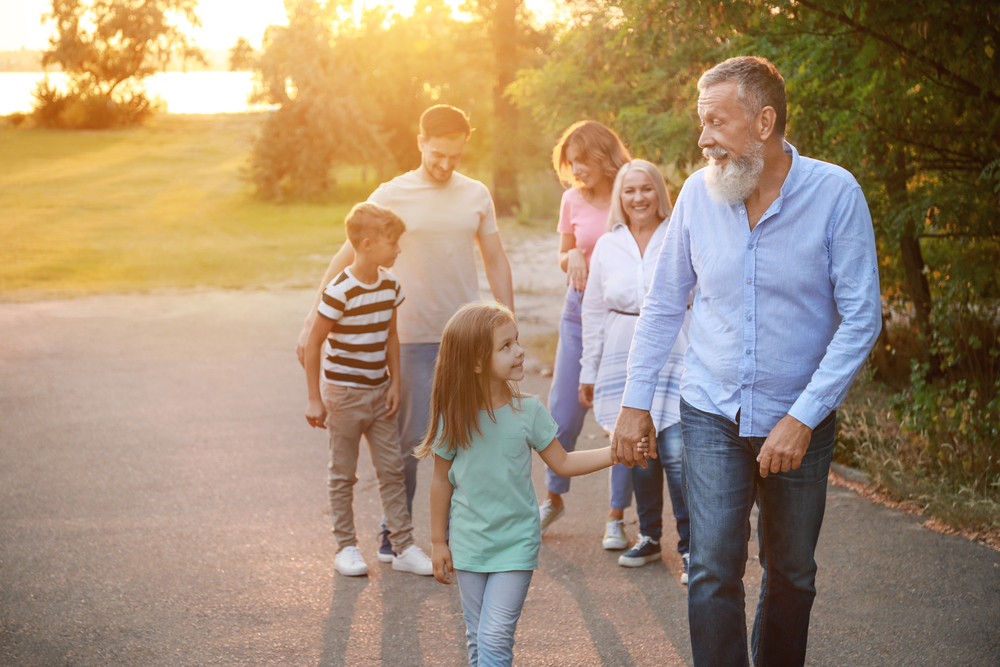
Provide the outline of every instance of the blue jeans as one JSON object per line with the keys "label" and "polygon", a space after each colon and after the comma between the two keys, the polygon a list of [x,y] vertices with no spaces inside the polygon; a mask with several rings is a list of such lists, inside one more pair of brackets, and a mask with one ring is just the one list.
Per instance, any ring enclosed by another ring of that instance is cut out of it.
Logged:
{"label": "blue jeans", "polygon": [[512,664],[513,656],[514,635],[533,574],[531,570],[482,573],[455,569],[467,634],[470,667],[508,667]]}
{"label": "blue jeans", "polygon": [[400,436],[400,452],[404,464],[407,510],[412,515],[412,504],[416,489],[418,459],[413,455],[413,451],[423,440],[426,434],[430,415],[430,404],[436,360],[440,345],[436,343],[430,344],[408,344],[400,345],[400,361],[401,397],[400,408],[397,416]]}
{"label": "blue jeans", "polygon": [[[582,332],[581,307],[583,292],[570,287],[567,292],[559,327],[559,338],[548,400],[548,408],[558,427],[556,438],[567,452],[574,452],[588,409],[579,402],[580,361],[582,356]],[[623,510],[631,505],[632,489],[629,468],[619,465],[612,468],[610,475],[610,506],[615,509]],[[561,495],[569,492],[570,480],[546,468],[546,486],[550,492]]]}
{"label": "blue jeans", "polygon": [[[412,505],[416,490],[418,459],[413,455],[413,451],[422,441],[426,434],[430,413],[430,404],[435,366],[440,344],[400,344],[400,389],[401,399],[397,419],[399,431],[400,455],[403,462],[407,512],[412,519]],[[388,549],[389,541],[384,515],[381,526],[381,536],[384,546]]]}
{"label": "blue jeans", "polygon": [[779,667],[804,665],[810,612],[816,592],[814,553],[825,509],[827,479],[834,442],[836,415],[833,411],[814,431],[800,469],[760,477],[756,458],[766,438],[740,438],[738,425],[723,416],[703,412],[681,400],[681,415],[684,446],[685,502],[691,518],[689,621],[695,667],[742,667],[748,665],[743,582],[750,531],[749,517],[755,501],[759,508],[758,532],[759,557],[763,572],[760,595],[751,637],[752,662],[756,667]]}
{"label": "blue jeans", "polygon": [[679,539],[677,546],[677,552],[683,554],[688,552],[690,535],[689,518],[683,497],[683,474],[682,465],[683,445],[681,424],[677,423],[657,433],[657,452],[659,458],[649,459],[647,467],[635,466],[631,469],[641,534],[659,541],[663,531],[663,482],[665,474]]}

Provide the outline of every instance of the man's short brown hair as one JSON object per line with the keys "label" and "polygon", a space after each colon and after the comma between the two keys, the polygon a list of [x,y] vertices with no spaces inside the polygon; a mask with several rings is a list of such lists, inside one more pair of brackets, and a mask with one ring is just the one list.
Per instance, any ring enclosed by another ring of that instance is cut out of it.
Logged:
{"label": "man's short brown hair", "polygon": [[391,238],[398,238],[406,229],[405,224],[399,216],[389,209],[370,202],[363,202],[354,206],[345,219],[346,232],[348,239],[356,249],[365,238],[373,238],[379,235],[385,235]]}
{"label": "man's short brown hair", "polygon": [[441,104],[430,107],[420,117],[420,134],[426,139],[453,134],[461,133],[467,138],[473,131],[467,115],[461,110],[453,106]]}

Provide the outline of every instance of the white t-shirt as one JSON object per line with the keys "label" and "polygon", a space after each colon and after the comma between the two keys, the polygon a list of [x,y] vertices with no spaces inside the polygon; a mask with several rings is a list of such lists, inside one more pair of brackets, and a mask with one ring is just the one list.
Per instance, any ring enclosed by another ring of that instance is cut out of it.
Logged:
{"label": "white t-shirt", "polygon": [[492,198],[486,186],[455,171],[447,183],[429,182],[412,170],[383,184],[369,197],[369,201],[392,210],[405,222],[407,230],[400,239],[401,252],[392,268],[408,296],[397,312],[397,328],[401,344],[439,343],[445,324],[460,307],[480,298],[474,250],[476,238],[498,233]]}

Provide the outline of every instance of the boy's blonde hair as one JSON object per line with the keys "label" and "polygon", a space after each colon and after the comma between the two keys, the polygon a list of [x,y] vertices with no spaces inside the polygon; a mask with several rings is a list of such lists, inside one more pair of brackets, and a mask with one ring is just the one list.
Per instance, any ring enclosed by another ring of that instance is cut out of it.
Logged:
{"label": "boy's blonde hair", "polygon": [[[421,458],[429,456],[433,448],[443,445],[450,451],[470,446],[474,431],[482,435],[479,420],[479,411],[485,406],[491,420],[496,421],[492,406],[494,398],[490,392],[494,332],[497,328],[515,320],[512,312],[500,303],[469,303],[457,311],[445,326],[435,369],[431,401],[431,414],[426,436],[414,453]],[[508,400],[521,398],[516,382],[507,381],[505,388]]]}
{"label": "boy's blonde hair", "polygon": [[383,235],[398,239],[406,230],[405,223],[391,210],[370,202],[363,202],[354,206],[345,219],[346,234],[353,247],[357,248],[364,239]]}

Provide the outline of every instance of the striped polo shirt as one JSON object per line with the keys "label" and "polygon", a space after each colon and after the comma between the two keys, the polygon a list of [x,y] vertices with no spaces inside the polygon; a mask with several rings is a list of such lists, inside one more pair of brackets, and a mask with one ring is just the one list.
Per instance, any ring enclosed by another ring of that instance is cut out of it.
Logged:
{"label": "striped polo shirt", "polygon": [[324,346],[323,368],[325,380],[330,383],[358,387],[371,387],[380,385],[389,380],[386,362],[386,343],[393,310],[405,300],[399,282],[394,275],[382,269],[378,269],[378,279],[375,284],[363,284],[346,268],[326,288],[318,308],[318,314],[335,321]]}

